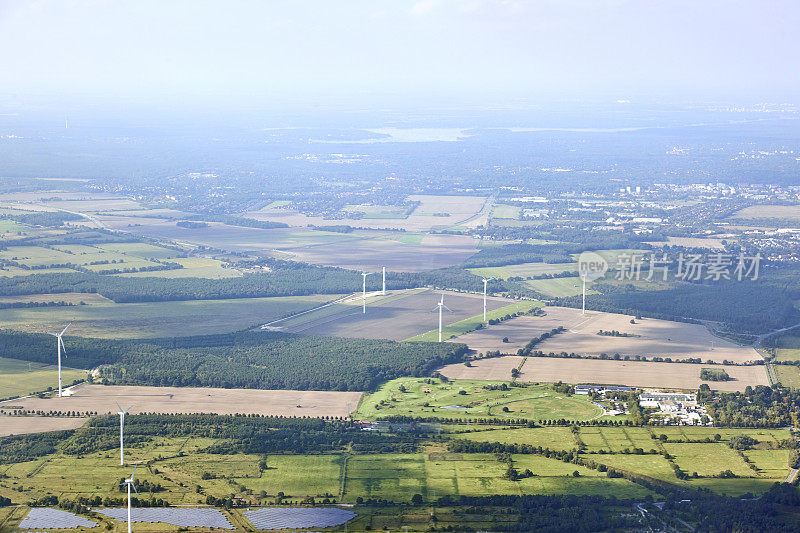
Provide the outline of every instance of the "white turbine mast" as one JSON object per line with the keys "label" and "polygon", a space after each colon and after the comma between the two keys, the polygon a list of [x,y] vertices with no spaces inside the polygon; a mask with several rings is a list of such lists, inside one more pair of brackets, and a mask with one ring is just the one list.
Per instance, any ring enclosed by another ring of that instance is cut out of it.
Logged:
{"label": "white turbine mast", "polygon": [[386,296],[386,268],[384,265],[382,268],[382,295]]}
{"label": "white turbine mast", "polygon": [[444,303],[444,293],[442,293],[440,301],[437,303],[436,307],[434,307],[432,311],[436,311],[438,309],[439,314],[438,333],[438,341],[442,343],[443,323],[443,309],[446,309],[451,312],[453,311],[447,307]]}
{"label": "white turbine mast", "polygon": [[115,402],[119,410],[118,413],[120,417],[120,465],[124,467],[124,454],[123,435],[123,431],[125,415],[127,414],[131,407],[126,408],[128,409],[123,410],[119,404]]}
{"label": "white turbine mast", "polygon": [[494,278],[488,278],[482,277],[483,287],[483,321],[487,323],[487,283]]}
{"label": "white turbine mast", "polygon": [[66,357],[66,350],[65,350],[62,337],[71,324],[70,322],[60,333],[49,333],[57,338],[57,353],[58,375],[58,396],[62,398],[62,375],[61,362],[62,350]]}
{"label": "white turbine mast", "polygon": [[582,315],[585,315],[586,307],[585,308],[586,298],[586,281],[585,276],[582,280]]}
{"label": "white turbine mast", "polygon": [[128,533],[132,533],[131,516],[131,487],[138,495],[138,491],[134,484],[134,477],[136,469],[135,465],[133,472],[130,478],[124,480],[120,485],[127,485],[127,493],[128,505],[127,509],[128,529]]}
{"label": "white turbine mast", "polygon": [[361,271],[362,279],[362,313],[365,314],[366,312],[366,277],[372,274],[365,271]]}

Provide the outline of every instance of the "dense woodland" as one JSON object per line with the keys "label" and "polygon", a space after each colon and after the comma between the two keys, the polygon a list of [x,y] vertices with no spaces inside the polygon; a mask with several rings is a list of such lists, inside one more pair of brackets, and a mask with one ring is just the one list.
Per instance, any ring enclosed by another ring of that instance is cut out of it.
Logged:
{"label": "dense woodland", "polygon": [[745,427],[800,427],[800,391],[793,389],[763,386],[747,387],[744,392],[713,393],[708,384],[701,384],[698,393],[698,401],[704,402],[708,410],[708,414],[714,419],[715,425],[720,426]]}
{"label": "dense woodland", "polygon": [[[135,447],[156,437],[206,437],[215,439],[215,443],[201,451],[206,453],[223,454],[247,453],[260,454],[273,454],[290,453],[294,454],[340,452],[346,448],[363,453],[408,453],[416,451],[419,437],[412,433],[392,435],[363,431],[351,422],[343,420],[324,420],[316,418],[297,418],[219,415],[205,414],[179,415],[138,414],[125,417],[125,446]],[[74,430],[0,437],[0,465],[26,461],[58,452],[70,455],[79,455],[114,449],[119,446],[119,419],[115,414],[92,418],[86,427]]]}
{"label": "dense woodland", "polygon": [[[319,294],[339,294],[359,291],[361,287],[361,275],[354,271],[330,267],[322,267],[286,261],[267,261],[272,271],[260,273],[249,273],[237,278],[211,279],[198,278],[124,277],[84,273],[33,274],[25,276],[0,277],[0,295],[42,294],[72,292],[98,293],[118,303],[287,296]],[[473,291],[482,290],[481,278],[465,270],[454,268],[417,273],[387,273],[387,288],[395,290],[428,286]],[[501,280],[492,280],[489,291],[500,292],[506,290],[506,285]],[[378,290],[380,283],[380,278],[374,276],[367,282],[367,290]]]}
{"label": "dense woodland", "polygon": [[[762,332],[787,326],[800,321],[800,314],[793,304],[798,295],[760,280],[756,282],[749,281],[711,282],[703,284],[689,283],[680,283],[663,290],[644,290],[632,286],[603,283],[596,284],[593,288],[603,293],[587,298],[586,307],[594,310],[635,315],[641,314],[654,318],[683,321],[687,319],[719,321],[739,331]],[[581,307],[580,296],[554,298],[554,304],[572,307]]]}
{"label": "dense woodland", "polygon": [[[374,389],[383,382],[397,377],[430,375],[435,369],[445,364],[462,361],[468,349],[464,344],[419,342],[409,343],[381,340],[292,335],[278,332],[243,332],[243,333],[149,340],[113,340],[72,337],[67,340],[70,346],[69,365],[82,368],[92,368],[102,364],[101,378],[104,382],[118,384],[167,386],[199,386],[241,388],[362,391]],[[44,334],[30,334],[8,331],[0,335],[0,353],[17,359],[51,363],[54,338]]]}

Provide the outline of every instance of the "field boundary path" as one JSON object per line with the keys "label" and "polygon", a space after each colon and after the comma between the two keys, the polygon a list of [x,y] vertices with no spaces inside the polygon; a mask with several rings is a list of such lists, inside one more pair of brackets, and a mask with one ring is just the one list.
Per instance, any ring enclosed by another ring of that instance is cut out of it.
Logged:
{"label": "field boundary path", "polygon": [[319,306],[285,317],[269,322],[253,329],[266,329],[273,324],[291,319],[326,308],[336,304],[341,303],[353,297],[358,293],[352,293],[348,295],[328,302]]}
{"label": "field boundary path", "polygon": [[798,474],[800,471],[800,469],[794,468],[792,468],[787,476],[786,481],[786,483],[791,484],[793,484],[797,478]]}

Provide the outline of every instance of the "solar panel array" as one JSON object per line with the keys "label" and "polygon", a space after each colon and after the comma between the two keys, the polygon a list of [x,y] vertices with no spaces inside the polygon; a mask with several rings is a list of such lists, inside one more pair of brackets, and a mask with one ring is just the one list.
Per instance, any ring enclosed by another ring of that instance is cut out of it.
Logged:
{"label": "solar panel array", "polygon": [[68,529],[80,527],[95,528],[98,524],[85,518],[66,511],[47,508],[32,508],[24,519],[20,523],[19,528],[24,529]]}
{"label": "solar panel array", "polygon": [[[235,529],[219,510],[208,508],[136,508],[131,511],[131,522],[165,523],[183,527],[203,527],[225,529]],[[101,514],[122,522],[127,522],[127,508],[105,508],[96,510]]]}
{"label": "solar panel array", "polygon": [[245,517],[258,529],[266,530],[275,529],[321,527],[330,527],[343,524],[357,516],[353,511],[336,508],[263,508],[246,512]]}

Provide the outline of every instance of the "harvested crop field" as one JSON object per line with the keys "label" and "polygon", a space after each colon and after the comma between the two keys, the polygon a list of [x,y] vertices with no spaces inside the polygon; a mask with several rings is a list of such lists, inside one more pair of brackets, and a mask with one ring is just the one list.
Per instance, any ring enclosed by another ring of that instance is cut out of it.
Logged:
{"label": "harvested crop field", "polygon": [[[176,335],[196,335],[232,332],[257,326],[261,322],[271,320],[293,312],[298,312],[316,307],[335,297],[330,295],[301,296],[178,301],[166,302],[104,303],[100,300],[88,306],[29,307],[0,309],[0,327],[29,332],[48,332],[59,331],[68,323],[72,323],[69,334],[91,337],[108,338],[142,338],[165,337]],[[68,351],[70,340],[65,339]]]}
{"label": "harvested crop field", "polygon": [[[518,317],[488,328],[463,335],[456,339],[476,351],[499,350],[503,353],[514,353],[534,337],[562,325],[569,331],[554,336],[537,345],[536,349],[548,353],[570,353],[599,356],[602,352],[612,356],[617,353],[623,356],[668,357],[673,359],[700,358],[704,361],[711,360],[720,363],[725,360],[737,363],[761,360],[761,356],[751,346],[743,346],[715,336],[703,325],[646,318],[635,319],[635,324],[630,324],[634,316],[591,311],[582,316],[580,309],[547,306],[543,309],[548,314],[543,317]],[[635,336],[629,337],[598,335],[599,330],[627,333]],[[510,342],[501,342],[505,336]]]}
{"label": "harvested crop field", "polygon": [[524,358],[520,356],[504,356],[493,358],[483,359],[471,362],[471,366],[467,367],[462,363],[458,363],[445,366],[440,371],[442,374],[451,379],[460,379],[490,381],[510,381],[512,369],[519,368],[522,363]]}
{"label": "harvested crop field", "polygon": [[[86,423],[86,418],[43,417],[35,416],[6,416],[0,415],[0,437],[6,436],[75,429]],[[11,402],[15,405],[19,405],[19,401]],[[1,409],[3,404],[0,404]]]}
{"label": "harvested crop field", "polygon": [[[700,358],[704,361],[710,360],[721,363],[724,359],[737,363],[762,360],[761,356],[751,346],[742,346],[715,336],[703,325],[646,318],[630,321],[636,317],[628,315],[590,311],[583,315],[579,309],[548,307],[545,311],[555,320],[561,320],[568,331],[548,339],[537,346],[540,351],[559,353],[563,352],[589,355],[612,354],[669,357],[673,359]],[[599,330],[632,334],[634,337],[624,337],[597,335]]]}
{"label": "harvested crop field", "polygon": [[[726,371],[733,380],[721,382],[705,382],[700,380],[700,370],[705,365],[682,363],[665,363],[541,357],[528,357],[522,367],[518,381],[529,382],[554,382],[561,381],[574,384],[587,383],[682,389],[696,389],[704,382],[714,389],[725,391],[742,391],[748,386],[769,385],[763,365],[745,366],[720,365],[715,367]],[[480,360],[472,363],[472,368],[461,364],[448,365],[441,369],[442,374],[453,379],[472,379],[487,380],[510,379],[510,372],[520,364],[522,357],[509,356]]]}
{"label": "harvested crop field", "polygon": [[[368,214],[359,219],[343,219],[335,222],[365,228],[396,229],[410,231],[427,231],[432,229],[452,226],[468,222],[480,213],[486,201],[486,197],[464,196],[414,195],[407,197],[407,202],[419,202],[418,206],[406,218],[390,219],[379,216],[370,219]],[[330,225],[331,221],[321,217],[304,215],[292,210],[272,207],[268,207],[258,211],[243,214],[257,220],[283,222],[291,226],[305,227],[309,225]]]}
{"label": "harvested crop field", "polygon": [[477,241],[468,236],[458,235],[425,235],[418,244],[404,243],[387,239],[361,239],[348,242],[345,247],[338,243],[286,250],[291,253],[293,259],[313,264],[328,265],[354,269],[379,269],[383,266],[392,271],[417,272],[452,266],[459,264],[477,252]]}
{"label": "harvested crop field", "polygon": [[329,416],[344,417],[356,409],[362,393],[358,392],[275,390],[125,386],[82,385],[74,387],[70,396],[44,399],[33,397],[14,400],[10,403],[31,410],[111,413],[117,413],[116,402],[125,407],[130,406],[133,414],[144,412],[174,414],[179,413],[256,414],[272,416],[317,417]]}
{"label": "harvested crop field", "polygon": [[[404,340],[438,328],[438,314],[432,311],[441,297],[441,292],[430,290],[413,290],[388,293],[386,296],[368,296],[366,314],[362,313],[360,294],[348,301],[333,305],[316,312],[270,323],[271,329],[293,333],[346,337],[399,340]],[[443,322],[447,325],[481,314],[483,309],[483,300],[481,295],[451,292],[445,292],[444,302],[453,312],[444,311]],[[514,303],[514,300],[492,297],[487,299],[487,309],[492,310]]]}
{"label": "harvested crop field", "polygon": [[795,219],[800,219],[800,205],[754,205],[743,209],[733,214],[731,218],[757,219],[762,218]]}
{"label": "harvested crop field", "polygon": [[[265,254],[286,253],[293,259],[316,264],[358,269],[365,268],[378,269],[383,266],[396,271],[420,271],[457,265],[477,251],[477,241],[465,235],[427,235],[414,238],[416,234],[398,231],[366,231],[358,230],[348,233],[314,230],[307,228],[283,228],[269,229],[251,228],[212,223],[200,228],[186,228],[176,226],[175,222],[155,218],[102,215],[97,218],[111,228],[147,237],[201,245],[238,252],[251,251]],[[348,221],[319,220],[318,225],[325,226],[344,224]]]}
{"label": "harvested crop field", "polygon": [[[667,237],[667,242],[648,242],[647,244],[660,247],[666,245],[679,246],[691,248],[704,248],[712,250],[724,250],[723,239],[709,238],[679,237]],[[648,255],[644,253],[644,257],[648,257]]]}

